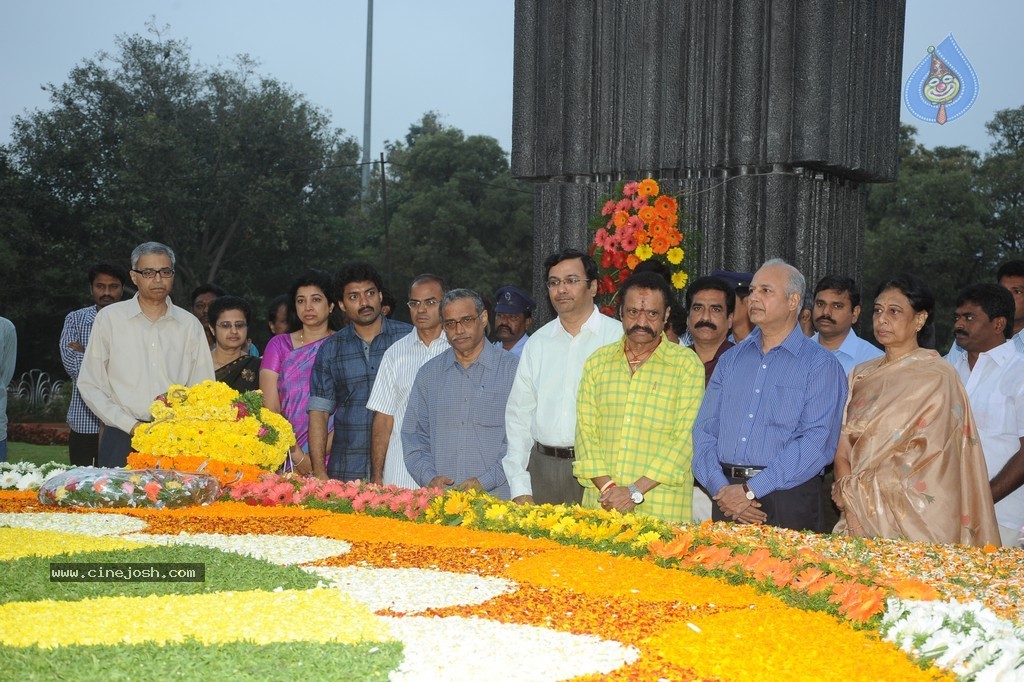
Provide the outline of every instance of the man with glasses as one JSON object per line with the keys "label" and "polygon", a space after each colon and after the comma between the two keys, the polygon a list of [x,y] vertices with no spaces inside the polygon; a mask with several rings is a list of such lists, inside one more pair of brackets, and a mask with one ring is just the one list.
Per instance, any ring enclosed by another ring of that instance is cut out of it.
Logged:
{"label": "man with glasses", "polygon": [[366,407],[374,412],[371,437],[371,483],[411,488],[419,487],[406,468],[403,454],[401,434],[403,420],[413,382],[419,369],[425,363],[450,347],[446,336],[442,334],[440,303],[446,289],[445,281],[437,275],[423,273],[414,279],[410,287],[408,305],[415,329],[395,343],[385,352]]}
{"label": "man with glasses", "polygon": [[587,253],[573,249],[565,249],[550,256],[544,261],[549,299],[558,317],[534,332],[524,348],[505,414],[508,452],[502,463],[513,500],[519,503],[580,504],[584,489],[573,475],[577,391],[585,361],[597,349],[622,338],[622,327],[619,322],[600,313],[594,303],[597,290],[598,265]]}
{"label": "man with glasses", "polygon": [[585,487],[583,506],[623,512],[635,511],[682,524],[691,520],[693,487],[691,430],[704,392],[704,368],[694,351],[666,340],[663,331],[670,313],[671,289],[663,277],[650,271],[633,274],[620,289],[620,314],[624,338],[597,350],[585,363],[578,394],[575,475]]}
{"label": "man with glasses", "polygon": [[425,363],[415,377],[402,429],[402,439],[406,468],[420,486],[436,488],[455,487],[462,490],[479,489],[502,499],[509,499],[509,488],[501,463],[507,448],[505,429],[505,407],[519,360],[516,356],[488,343],[485,335],[488,319],[481,296],[465,288],[446,292],[441,303],[441,321],[451,348]]}
{"label": "man with glasses", "polygon": [[131,279],[138,292],[132,299],[108,305],[97,313],[78,379],[78,389],[88,408],[105,424],[99,444],[98,462],[101,467],[122,467],[126,465],[132,437],[137,426],[150,419],[149,408],[153,400],[174,384],[191,386],[214,378],[214,369],[205,333],[198,319],[185,310],[174,305],[169,297],[174,281],[175,254],[172,249],[158,242],[147,242],[136,247],[131,256]]}
{"label": "man with glasses", "polygon": [[[348,481],[369,479],[371,473],[371,434],[374,412],[367,409],[367,402],[385,352],[413,329],[409,324],[382,316],[382,280],[377,270],[368,263],[355,262],[344,265],[335,280],[335,291],[348,322],[344,328],[327,339],[319,349],[311,373],[308,407],[309,421],[309,451],[314,476]],[[334,412],[334,435],[330,453],[327,452],[328,422]]]}

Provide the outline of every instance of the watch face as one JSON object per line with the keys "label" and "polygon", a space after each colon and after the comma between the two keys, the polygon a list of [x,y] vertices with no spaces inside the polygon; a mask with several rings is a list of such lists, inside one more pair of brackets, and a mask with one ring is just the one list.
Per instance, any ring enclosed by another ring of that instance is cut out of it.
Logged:
{"label": "watch face", "polygon": [[642,493],[638,491],[631,492],[631,499],[634,504],[639,504],[643,502],[644,498]]}

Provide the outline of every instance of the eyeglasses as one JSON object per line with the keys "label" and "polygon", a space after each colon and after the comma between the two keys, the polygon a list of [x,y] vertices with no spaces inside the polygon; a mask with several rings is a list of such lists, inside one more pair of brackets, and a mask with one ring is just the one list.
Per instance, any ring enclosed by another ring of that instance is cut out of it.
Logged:
{"label": "eyeglasses", "polygon": [[175,273],[175,270],[171,268],[167,268],[157,269],[147,268],[142,270],[134,269],[131,270],[146,279],[152,279],[158,275],[165,279],[173,277]]}
{"label": "eyeglasses", "polygon": [[564,279],[554,278],[549,278],[546,282],[547,287],[550,289],[555,289],[561,286],[563,283],[570,287],[573,287],[582,282],[587,284],[592,280],[588,279],[582,279],[576,276],[570,276]]}
{"label": "eyeglasses", "polygon": [[662,314],[662,311],[654,310],[631,308],[623,309],[623,313],[628,317],[634,319],[644,314],[649,321],[654,321],[660,318]]}
{"label": "eyeglasses", "polygon": [[429,298],[422,301],[414,299],[408,301],[407,304],[410,309],[414,309],[418,308],[422,305],[424,305],[428,308],[433,308],[439,306],[439,300],[435,298]]}
{"label": "eyeglasses", "polygon": [[481,316],[477,315],[478,316],[469,316],[458,319],[443,320],[443,326],[446,330],[451,331],[455,330],[460,324],[465,328],[469,328],[475,321],[479,320]]}
{"label": "eyeglasses", "polygon": [[222,330],[228,331],[233,328],[237,330],[243,330],[248,327],[248,323],[245,321],[236,321],[234,322],[224,321],[222,322],[218,322],[216,326]]}

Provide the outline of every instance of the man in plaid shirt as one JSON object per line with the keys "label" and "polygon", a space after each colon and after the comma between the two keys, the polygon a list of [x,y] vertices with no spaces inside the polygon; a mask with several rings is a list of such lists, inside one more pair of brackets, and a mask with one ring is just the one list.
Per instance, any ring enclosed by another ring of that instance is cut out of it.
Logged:
{"label": "man in plaid shirt", "polygon": [[73,391],[67,415],[67,422],[70,428],[69,439],[69,454],[71,464],[77,466],[95,466],[98,454],[99,433],[102,423],[85,404],[80,395],[77,386],[78,376],[97,312],[104,307],[121,300],[124,286],[127,282],[127,274],[122,267],[105,263],[98,263],[88,270],[88,279],[94,304],[71,312],[66,316],[60,337],[59,348],[63,365],[73,383]]}
{"label": "man in plaid shirt", "polygon": [[634,274],[620,289],[620,316],[626,337],[596,350],[586,362],[578,394],[574,473],[584,489],[583,506],[641,512],[672,522],[689,522],[692,514],[693,477],[691,471],[693,451],[691,431],[704,394],[704,366],[691,349],[666,341],[663,331],[670,313],[671,289],[662,276],[649,272]]}

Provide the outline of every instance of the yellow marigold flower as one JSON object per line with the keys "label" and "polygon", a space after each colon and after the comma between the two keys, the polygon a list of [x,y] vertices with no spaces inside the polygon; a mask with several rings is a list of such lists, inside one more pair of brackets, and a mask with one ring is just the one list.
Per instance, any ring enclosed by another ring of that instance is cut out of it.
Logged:
{"label": "yellow marigold flower", "polygon": [[686,287],[688,279],[687,273],[680,271],[672,274],[672,284],[674,288],[678,289],[682,289]]}
{"label": "yellow marigold flower", "polygon": [[0,560],[7,561],[32,556],[46,557],[72,553],[134,549],[146,546],[145,544],[116,538],[100,537],[78,534],[64,533],[56,531],[0,527]]}
{"label": "yellow marigold flower", "polygon": [[680,248],[674,247],[669,249],[666,255],[669,262],[674,265],[681,263],[684,257],[684,251]]}
{"label": "yellow marigold flower", "polygon": [[632,547],[639,549],[643,549],[648,547],[653,541],[662,539],[660,533],[653,531],[647,531],[639,534],[631,544]]}
{"label": "yellow marigold flower", "polygon": [[654,252],[649,244],[640,244],[637,248],[635,252],[636,256],[642,261],[650,259]]}
{"label": "yellow marigold flower", "polygon": [[457,492],[453,492],[446,496],[443,507],[445,514],[452,515],[459,515],[466,511],[469,507],[468,503],[464,495]]}
{"label": "yellow marigold flower", "polygon": [[637,191],[640,196],[655,196],[659,194],[660,190],[658,183],[652,179],[645,179],[639,183]]}
{"label": "yellow marigold flower", "polygon": [[495,521],[503,519],[509,512],[509,507],[504,504],[494,504],[488,506],[485,511],[484,514],[485,519]]}

